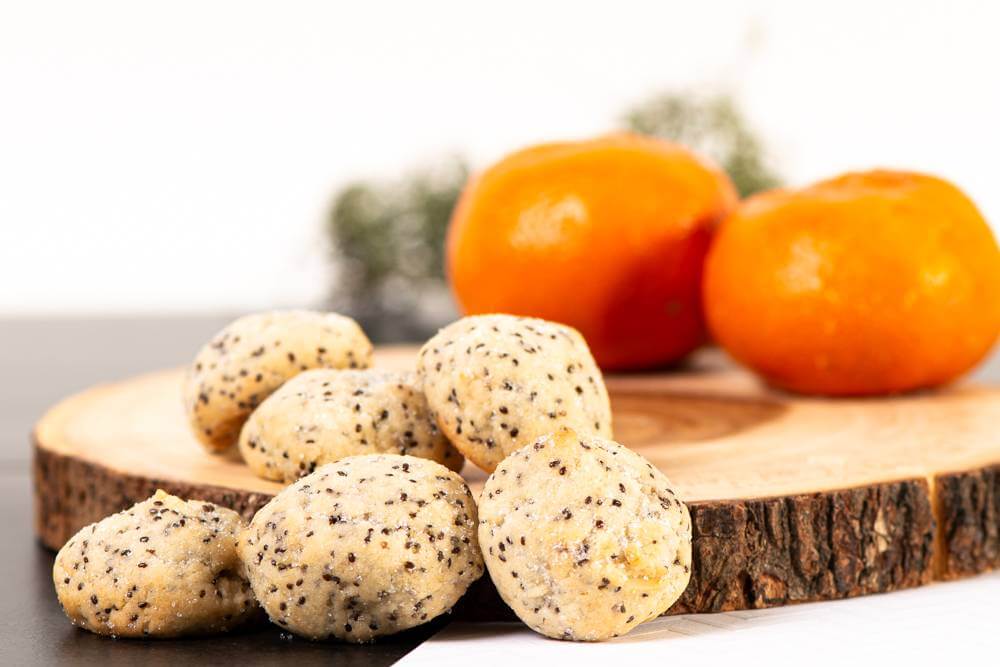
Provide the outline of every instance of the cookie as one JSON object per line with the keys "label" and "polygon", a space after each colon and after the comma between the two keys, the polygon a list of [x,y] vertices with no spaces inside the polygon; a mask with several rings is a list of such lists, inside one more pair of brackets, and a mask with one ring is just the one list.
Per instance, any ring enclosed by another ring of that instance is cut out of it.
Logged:
{"label": "cookie", "polygon": [[419,353],[418,365],[428,402],[439,426],[446,436],[468,459],[489,473],[508,454],[541,436],[567,426],[581,433],[611,438],[611,414],[608,394],[601,374],[582,336],[570,327],[542,320],[501,315],[484,315],[463,318],[443,329],[425,344]]}
{"label": "cookie", "polygon": [[362,642],[419,625],[449,610],[484,570],[476,536],[477,514],[475,502],[461,477],[436,462],[411,456],[369,455],[349,457],[322,467],[282,491],[253,517],[240,549],[254,593],[274,623],[311,640],[333,637],[352,642]]}
{"label": "cookie", "polygon": [[319,466],[353,455],[386,453],[412,455],[436,461],[453,470],[460,470],[464,460],[438,429],[430,416],[426,401],[414,374],[371,370],[358,371],[317,369],[304,372],[290,380],[264,401],[251,415],[241,431],[239,446],[244,460],[257,475],[271,480],[292,481],[312,472]]}
{"label": "cookie", "polygon": [[245,316],[231,323],[202,348],[185,378],[183,400],[192,429],[201,443],[210,451],[222,451],[236,443],[242,425],[257,405],[286,381],[300,372],[312,368],[366,368],[371,362],[372,345],[355,321],[339,314],[304,311],[276,311]]}
{"label": "cookie", "polygon": [[122,637],[167,637],[216,633],[232,629],[259,612],[248,583],[242,576],[237,543],[244,526],[237,513],[202,501],[185,501],[158,490],[150,499],[80,530],[59,551],[52,571],[59,603],[73,624],[98,634]]}
{"label": "cookie", "polygon": [[691,576],[691,521],[687,507],[675,497],[667,478],[641,456],[612,441],[563,430],[516,451],[503,461],[488,479],[480,499],[479,539],[488,571],[501,597],[525,623],[538,633],[558,639],[597,641],[624,634],[639,623],[664,613],[682,594]]}

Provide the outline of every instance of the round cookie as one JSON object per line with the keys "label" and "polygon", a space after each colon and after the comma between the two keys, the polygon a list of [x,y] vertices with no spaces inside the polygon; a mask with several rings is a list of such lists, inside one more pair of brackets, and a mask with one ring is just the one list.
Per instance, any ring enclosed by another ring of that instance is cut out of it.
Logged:
{"label": "round cookie", "polygon": [[259,611],[247,581],[242,577],[237,545],[243,525],[238,513],[202,501],[185,501],[158,490],[150,499],[80,530],[57,554],[53,569],[53,578],[59,602],[73,624],[98,634],[125,637],[165,637],[222,632],[237,626]]}
{"label": "round cookie", "polygon": [[183,391],[184,405],[194,433],[206,448],[212,451],[222,451],[236,443],[242,425],[256,406],[286,381],[300,372],[312,368],[367,368],[371,361],[372,345],[355,321],[342,315],[307,311],[275,311],[249,315],[238,319],[227,326],[199,351],[185,379]]}
{"label": "round cookie", "polygon": [[274,623],[309,639],[333,637],[360,643],[418,625],[448,611],[484,570],[476,536],[477,516],[475,503],[461,476],[430,460],[400,455],[352,456],[322,467],[282,491],[254,516],[240,549],[254,593]]}
{"label": "round cookie", "polygon": [[488,473],[508,454],[541,436],[563,427],[611,438],[611,414],[609,400],[602,376],[582,336],[570,327],[542,320],[504,315],[484,315],[464,318],[444,328],[426,343],[419,353],[418,365],[428,402],[440,428],[463,454]]}
{"label": "round cookie", "polygon": [[267,398],[251,415],[241,431],[239,446],[244,460],[258,476],[279,481],[292,481],[312,472],[319,466],[353,455],[385,453],[411,455],[436,461],[453,470],[460,470],[464,460],[438,429],[430,416],[426,401],[414,374],[385,371],[316,369],[300,373]]}
{"label": "round cookie", "polygon": [[522,448],[505,459],[488,479],[480,499],[479,539],[488,571],[501,597],[527,625],[537,632],[558,639],[598,641],[626,633],[637,624],[664,613],[683,594],[691,574],[691,520],[686,506],[676,498],[666,477],[639,455],[616,443],[596,437],[581,437],[567,429]]}

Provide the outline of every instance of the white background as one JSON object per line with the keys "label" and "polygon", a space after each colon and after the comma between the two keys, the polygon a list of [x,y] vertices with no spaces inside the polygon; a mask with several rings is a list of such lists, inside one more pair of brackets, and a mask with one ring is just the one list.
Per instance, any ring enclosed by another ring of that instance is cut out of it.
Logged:
{"label": "white background", "polygon": [[732,664],[742,667],[841,667],[905,665],[909,667],[983,665],[996,664],[996,652],[1000,642],[996,630],[996,602],[1000,589],[1000,574],[994,573],[955,582],[933,584],[922,588],[846,600],[795,605],[762,610],[664,617],[644,623],[623,637],[600,644],[577,643],[545,639],[519,624],[491,624],[453,623],[398,662],[401,667],[561,665],[605,667],[609,665],[664,665],[672,667],[713,667]]}
{"label": "white background", "polygon": [[528,142],[596,134],[612,126],[623,108],[660,89],[732,90],[739,96],[790,182],[803,183],[851,168],[894,166],[931,171],[955,180],[995,223],[999,220],[1000,92],[1000,4],[985,2],[622,2],[385,3],[285,2],[15,2],[0,0],[0,314],[182,312],[308,304],[324,297],[330,279],[321,223],[332,193],[346,180],[358,176],[393,176],[455,150],[483,165]]}

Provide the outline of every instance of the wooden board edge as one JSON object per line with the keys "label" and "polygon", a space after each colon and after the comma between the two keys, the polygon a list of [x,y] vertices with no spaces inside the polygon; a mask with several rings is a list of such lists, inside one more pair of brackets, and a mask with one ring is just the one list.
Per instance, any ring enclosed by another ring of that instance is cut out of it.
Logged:
{"label": "wooden board edge", "polygon": [[929,485],[923,478],[883,483],[860,487],[778,497],[690,504],[693,527],[693,568],[691,584],[669,613],[714,612],[771,607],[794,603],[846,598],[909,588],[929,583],[933,577],[935,523]]}
{"label": "wooden board edge", "polygon": [[[692,579],[687,591],[669,613],[712,612],[770,607],[793,603],[837,599],[915,587],[937,579],[957,579],[1000,567],[1000,464],[980,469],[939,475],[932,480],[911,479],[854,488],[772,498],[689,502],[693,522],[694,552]],[[43,545],[55,551],[80,528],[148,497],[158,488],[182,497],[202,499],[232,508],[248,519],[272,497],[268,494],[174,480],[144,478],[45,449],[34,436],[33,463],[36,534]],[[455,610],[455,617],[472,620],[511,619],[511,613],[499,598],[487,576],[475,584]],[[935,556],[937,537],[944,550]]]}
{"label": "wooden board edge", "polygon": [[272,498],[270,494],[247,491],[214,485],[196,484],[168,478],[151,478],[135,475],[109,468],[101,464],[55,452],[44,448],[33,433],[32,438],[32,465],[35,532],[42,544],[56,551],[81,528],[128,507],[147,498],[159,489],[186,499],[198,499],[234,509],[247,521]]}
{"label": "wooden board edge", "polygon": [[938,524],[939,561],[936,576],[942,580],[953,580],[978,574],[1000,568],[1000,463],[977,470],[939,474],[933,479],[936,490],[934,494]]}

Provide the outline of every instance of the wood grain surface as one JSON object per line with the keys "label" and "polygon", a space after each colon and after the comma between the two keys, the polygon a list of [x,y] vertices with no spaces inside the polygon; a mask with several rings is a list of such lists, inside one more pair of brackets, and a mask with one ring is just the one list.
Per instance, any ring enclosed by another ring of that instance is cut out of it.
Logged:
{"label": "wood grain surface", "polygon": [[[931,393],[867,400],[830,400],[796,397],[769,390],[709,352],[685,369],[671,373],[609,377],[616,439],[650,459],[670,477],[691,509],[694,529],[694,566],[691,584],[671,613],[733,610],[885,592],[973,574],[1000,566],[1000,389],[966,383]],[[35,428],[34,465],[37,533],[45,545],[55,549],[81,527],[148,496],[157,488],[230,506],[248,518],[282,486],[255,477],[233,453],[223,456],[206,453],[189,433],[180,402],[181,371],[171,369],[97,387],[67,399],[50,410]],[[468,595],[455,613],[468,618],[494,619],[509,614],[485,577]],[[403,368],[413,366],[413,349],[391,348],[378,351],[376,365]],[[486,477],[468,465],[463,473],[476,491]]]}

